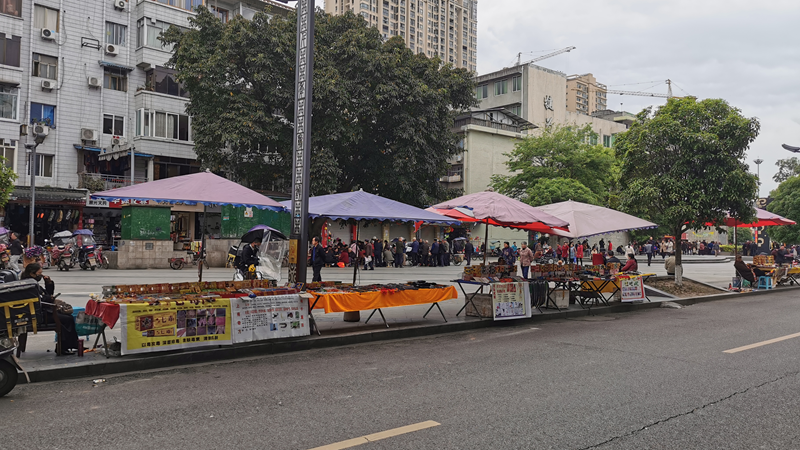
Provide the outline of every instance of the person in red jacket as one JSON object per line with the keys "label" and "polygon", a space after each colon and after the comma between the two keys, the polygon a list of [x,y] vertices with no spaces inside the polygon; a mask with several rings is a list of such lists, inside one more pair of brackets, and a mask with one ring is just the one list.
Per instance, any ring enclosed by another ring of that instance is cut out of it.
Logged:
{"label": "person in red jacket", "polygon": [[620,270],[620,272],[634,272],[638,271],[638,263],[635,258],[635,254],[628,254],[628,259],[626,263]]}
{"label": "person in red jacket", "polygon": [[569,243],[565,241],[562,247],[562,258],[565,263],[571,263],[570,259],[569,261],[570,256],[570,252]]}
{"label": "person in red jacket", "polygon": [[584,248],[583,244],[579,242],[576,246],[576,256],[577,264],[582,266],[583,264]]}

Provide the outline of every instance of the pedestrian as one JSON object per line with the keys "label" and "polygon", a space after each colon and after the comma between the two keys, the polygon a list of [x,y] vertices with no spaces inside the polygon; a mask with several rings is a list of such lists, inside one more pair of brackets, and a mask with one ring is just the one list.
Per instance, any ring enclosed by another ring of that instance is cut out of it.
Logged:
{"label": "pedestrian", "polygon": [[555,249],[555,253],[556,259],[560,261],[561,259],[561,246],[557,245],[556,245]]}
{"label": "pedestrian", "polygon": [[468,239],[465,245],[465,250],[466,264],[468,267],[471,263],[472,256],[474,252],[474,247],[471,241],[469,240]]}
{"label": "pedestrian", "polygon": [[446,239],[442,239],[439,250],[440,254],[441,266],[445,267],[450,265],[450,248],[449,243]]}
{"label": "pedestrian", "polygon": [[647,257],[647,263],[648,267],[652,265],[651,264],[653,253],[653,246],[652,239],[646,242],[644,246],[644,250]]}
{"label": "pedestrian", "polygon": [[577,264],[582,266],[583,264],[584,249],[584,245],[583,243],[579,243],[576,247],[576,252]]}
{"label": "pedestrian", "polygon": [[666,253],[669,255],[673,255],[674,253],[675,248],[674,247],[674,243],[672,239],[669,239],[667,243],[667,249]]}
{"label": "pedestrian", "polygon": [[501,257],[507,266],[515,266],[516,258],[514,253],[510,246],[509,242],[504,242],[504,246],[501,255]]}
{"label": "pedestrian", "polygon": [[402,237],[399,237],[396,242],[395,247],[395,268],[402,268],[404,263],[405,251],[405,245]]}
{"label": "pedestrian", "polygon": [[382,241],[377,239],[377,237],[373,237],[372,242],[373,240],[373,253],[374,263],[373,267],[375,266],[382,267],[383,255],[383,245]]}
{"label": "pedestrian", "polygon": [[569,263],[573,255],[570,254],[570,249],[568,241],[565,241],[562,246],[562,259],[565,263]]}
{"label": "pedestrian", "polygon": [[415,266],[419,264],[419,242],[418,242],[416,237],[414,237],[411,244],[411,258],[412,266]]}
{"label": "pedestrian", "polygon": [[599,242],[600,251],[601,253],[605,252],[606,247],[605,242],[602,238],[601,239]]}
{"label": "pedestrian", "polygon": [[431,249],[431,267],[435,267],[439,266],[439,253],[440,245],[438,239],[434,239],[433,242]]}
{"label": "pedestrian", "polygon": [[321,282],[321,270],[324,265],[324,250],[320,244],[319,238],[315,236],[312,240],[311,256],[311,260],[313,269],[313,273],[312,282]]}
{"label": "pedestrian", "polygon": [[383,252],[383,260],[386,268],[393,264],[394,255],[393,257],[393,250],[391,246],[390,245],[389,246],[387,241],[384,241]]}
{"label": "pedestrian", "polygon": [[570,242],[569,247],[569,259],[568,263],[576,264],[577,255],[576,250],[575,244]]}
{"label": "pedestrian", "polygon": [[9,262],[10,268],[18,274],[22,271],[19,265],[20,260],[22,259],[23,251],[23,246],[21,242],[18,237],[17,233],[11,233],[11,237],[8,248],[10,252],[10,257]]}
{"label": "pedestrian", "polygon": [[527,243],[522,241],[519,253],[520,262],[522,269],[522,274],[523,278],[528,279],[529,271],[531,265],[534,259],[534,254],[531,249],[527,247]]}
{"label": "pedestrian", "polygon": [[372,243],[368,240],[364,243],[365,263],[364,270],[374,270],[374,248]]}
{"label": "pedestrian", "polygon": [[515,242],[513,242],[511,247],[515,254],[518,254],[518,250],[517,243]]}

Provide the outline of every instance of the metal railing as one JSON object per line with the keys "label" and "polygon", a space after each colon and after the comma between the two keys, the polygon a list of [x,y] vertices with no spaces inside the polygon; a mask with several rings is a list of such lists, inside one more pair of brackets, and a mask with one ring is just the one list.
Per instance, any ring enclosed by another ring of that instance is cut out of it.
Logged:
{"label": "metal railing", "polygon": [[[81,173],[79,181],[79,188],[83,188],[95,192],[113,189],[132,185],[130,176],[107,175],[94,173]],[[134,177],[133,184],[140,184],[148,181],[147,177]]]}
{"label": "metal railing", "polygon": [[474,125],[492,128],[517,133],[521,132],[520,127],[514,125],[510,125],[498,122],[491,121],[474,118],[467,118],[463,119],[456,120],[454,124],[455,128],[459,128],[468,125]]}

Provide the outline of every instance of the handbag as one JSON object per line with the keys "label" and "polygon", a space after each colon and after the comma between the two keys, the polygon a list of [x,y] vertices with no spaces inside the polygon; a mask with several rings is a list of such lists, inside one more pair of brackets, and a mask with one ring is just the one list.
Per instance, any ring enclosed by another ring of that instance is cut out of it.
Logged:
{"label": "handbag", "polygon": [[62,300],[54,299],[54,302],[57,312],[61,314],[72,315],[74,311],[72,306]]}

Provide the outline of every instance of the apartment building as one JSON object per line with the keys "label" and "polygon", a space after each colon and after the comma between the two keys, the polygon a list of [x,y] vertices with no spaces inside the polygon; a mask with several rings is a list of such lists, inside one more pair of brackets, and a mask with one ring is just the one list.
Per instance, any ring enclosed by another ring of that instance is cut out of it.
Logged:
{"label": "apartment building", "polygon": [[598,111],[603,111],[607,109],[607,89],[606,85],[599,83],[591,73],[580,75],[572,75],[567,77],[567,111],[574,112],[587,115],[591,115]]}
{"label": "apartment building", "polygon": [[349,11],[362,15],[369,24],[379,29],[385,40],[398,35],[403,38],[407,46],[416,53],[421,53],[431,57],[437,57],[460,68],[465,68],[474,72],[477,70],[477,0],[325,0],[325,11],[329,14],[342,14]]}
{"label": "apartment building", "polygon": [[[37,150],[36,178],[37,192],[37,217],[50,218],[47,208],[58,209],[70,205],[82,211],[86,191],[119,187],[130,183],[132,170],[134,182],[144,182],[199,171],[192,139],[192,120],[185,112],[188,94],[176,80],[174,71],[164,67],[172,54],[157,38],[171,25],[187,27],[198,5],[207,5],[224,23],[238,14],[251,19],[256,12],[268,8],[272,14],[284,14],[290,10],[285,1],[255,0],[0,0],[0,151],[9,166],[19,175],[14,193],[2,216],[6,223],[27,224],[28,189],[31,169],[24,143],[32,140],[28,128],[35,124],[45,125],[50,133]],[[102,152],[114,153],[107,161]]]}

